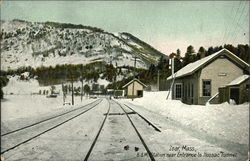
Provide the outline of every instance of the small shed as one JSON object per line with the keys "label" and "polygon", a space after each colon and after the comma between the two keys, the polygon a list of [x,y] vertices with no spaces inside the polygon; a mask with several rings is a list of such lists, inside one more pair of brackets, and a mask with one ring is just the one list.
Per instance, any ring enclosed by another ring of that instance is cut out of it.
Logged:
{"label": "small shed", "polygon": [[223,87],[220,87],[219,90],[219,102],[222,103],[228,101],[226,102],[230,102],[230,100],[234,100],[236,104],[241,104],[245,102],[249,102],[250,91],[249,86],[250,82],[249,81],[249,75],[242,75]]}
{"label": "small shed", "polygon": [[147,86],[139,80],[137,79],[133,79],[122,87],[125,91],[125,96],[129,98],[134,98],[143,97],[143,92],[144,88],[148,87]]}

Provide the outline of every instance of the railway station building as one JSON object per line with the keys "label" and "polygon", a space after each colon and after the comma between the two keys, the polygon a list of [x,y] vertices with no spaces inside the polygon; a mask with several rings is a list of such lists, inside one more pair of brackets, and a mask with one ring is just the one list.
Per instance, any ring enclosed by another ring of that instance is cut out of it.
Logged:
{"label": "railway station building", "polygon": [[[229,86],[231,82],[237,79],[248,78],[250,65],[225,48],[219,51],[202,59],[187,65],[178,71],[172,76],[168,77],[167,80],[168,84],[172,86],[172,99],[180,100],[184,103],[189,104],[198,104],[203,105],[207,103],[211,103],[216,104],[229,99],[234,99],[235,101],[240,103],[241,98],[237,97],[240,95],[245,95],[241,93],[244,90],[239,90],[235,87],[230,90],[227,89],[223,90],[223,94],[220,94],[221,101],[219,101],[219,88],[226,86]],[[222,99],[222,95],[228,94],[227,97]],[[244,85],[244,87],[249,87],[249,85]],[[249,81],[243,81],[249,84]]]}
{"label": "railway station building", "polygon": [[145,87],[146,88],[147,86],[139,80],[135,78],[135,79],[132,80],[126,84],[122,87],[125,91],[125,97],[130,98],[136,98],[143,97],[143,92]]}

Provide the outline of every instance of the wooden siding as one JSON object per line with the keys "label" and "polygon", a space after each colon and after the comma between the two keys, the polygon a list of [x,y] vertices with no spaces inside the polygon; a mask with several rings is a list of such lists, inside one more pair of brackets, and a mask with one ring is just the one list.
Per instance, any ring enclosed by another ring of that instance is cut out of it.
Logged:
{"label": "wooden siding", "polygon": [[[134,81],[134,82],[128,85],[127,90],[127,95],[128,97],[131,96],[137,96],[138,95],[137,91],[139,90],[143,90],[143,86],[139,83],[136,81]],[[134,95],[133,94],[133,83],[134,85]]]}
{"label": "wooden siding", "polygon": [[[238,77],[244,74],[242,69],[237,66],[229,60],[226,58],[218,58],[215,60],[210,64],[204,67],[201,71],[199,79],[199,83],[198,100],[198,104],[205,104],[209,98],[210,98],[215,95],[218,91],[219,87],[223,86],[229,83]],[[202,92],[202,81],[206,79],[210,79],[211,81],[211,97],[203,97]]]}

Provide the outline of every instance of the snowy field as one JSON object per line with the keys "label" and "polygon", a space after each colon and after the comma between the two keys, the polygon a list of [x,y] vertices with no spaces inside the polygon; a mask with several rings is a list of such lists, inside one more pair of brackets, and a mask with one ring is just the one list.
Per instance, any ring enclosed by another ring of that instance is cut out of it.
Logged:
{"label": "snowy field", "polygon": [[[76,97],[75,98],[75,106],[65,105],[63,105],[63,100],[62,96],[58,96],[57,98],[48,98],[47,99],[45,95],[5,95],[5,99],[1,101],[1,121],[10,121],[23,118],[36,117],[38,117],[42,115],[47,113],[51,113],[74,108],[79,107],[81,104],[80,96]],[[83,97],[83,102],[81,103],[86,103],[94,100],[89,99],[86,99],[86,97]],[[71,102],[70,100],[70,96],[67,97],[67,102]]]}
{"label": "snowy field", "polygon": [[[3,100],[1,100],[1,133],[4,133],[8,131],[12,130],[31,124],[57,115],[80,107],[85,104],[95,101],[95,99],[89,99],[85,97],[83,97],[82,103],[80,96],[75,97],[74,102],[75,100],[75,102],[74,106],[70,105],[63,105],[63,100],[62,96],[58,96],[57,98],[48,98],[47,99],[45,95],[31,95],[25,94],[27,95],[5,95]],[[65,102],[71,103],[71,99],[69,95],[66,99],[67,101]]]}
{"label": "snowy field", "polygon": [[[45,89],[46,90],[50,91],[51,87],[52,86],[40,86],[38,81],[35,79],[29,79],[29,81],[22,81],[20,80],[20,76],[12,76],[7,78],[9,78],[9,81],[6,87],[3,87],[3,90],[4,94],[12,94],[23,95],[38,94],[40,90],[42,93]],[[98,79],[97,82],[100,85],[102,85],[106,86],[110,83],[106,80],[102,79]],[[60,95],[62,87],[61,84],[57,84],[59,85],[54,85],[55,87],[55,92],[58,92]],[[74,87],[79,88],[77,87],[81,87],[81,82],[79,81],[75,82],[74,83]],[[24,72],[25,77],[29,78],[29,74],[25,73]],[[84,85],[88,83],[84,81],[83,83]],[[88,85],[91,86],[91,82],[92,84],[91,80]],[[64,84],[64,85],[68,85],[71,83],[66,83],[68,84]]]}
{"label": "snowy field", "polygon": [[144,92],[144,97],[135,99],[133,101],[129,99],[123,100],[124,103],[132,104],[136,106],[142,106],[151,112],[163,115],[169,119],[177,122],[182,126],[187,127],[192,130],[192,129],[197,130],[202,133],[205,133],[209,135],[236,143],[243,144],[249,144],[249,102],[241,105],[231,105],[227,103],[220,104],[216,105],[208,105],[204,106],[200,105],[188,105],[184,104],[180,101],[176,100],[166,100],[167,94],[166,90],[163,92]]}

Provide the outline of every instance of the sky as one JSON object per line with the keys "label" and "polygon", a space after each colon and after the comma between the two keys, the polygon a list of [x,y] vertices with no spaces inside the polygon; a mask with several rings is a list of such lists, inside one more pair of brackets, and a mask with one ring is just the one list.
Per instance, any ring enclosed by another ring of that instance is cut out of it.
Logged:
{"label": "sky", "polygon": [[211,46],[217,46],[227,44],[249,44],[249,1],[242,0],[234,1],[33,1],[8,1],[4,0],[1,4],[1,20],[21,19],[26,21],[39,22],[51,21],[67,23],[80,24],[101,28],[108,32],[116,33],[119,32],[128,32],[151,45],[160,51],[168,55],[180,48],[182,54],[186,53],[186,48],[191,44],[197,52],[200,46],[207,48]]}

